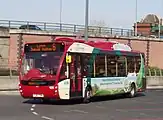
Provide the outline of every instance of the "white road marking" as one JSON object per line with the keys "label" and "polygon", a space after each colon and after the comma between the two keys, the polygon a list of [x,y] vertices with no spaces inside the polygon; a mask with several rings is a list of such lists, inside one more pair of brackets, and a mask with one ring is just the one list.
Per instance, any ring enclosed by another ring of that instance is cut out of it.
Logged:
{"label": "white road marking", "polygon": [[88,112],[80,110],[76,110],[78,109],[74,110],[68,110],[63,112],[75,112],[87,114]]}
{"label": "white road marking", "polygon": [[33,104],[32,107],[35,107],[37,105]]}
{"label": "white road marking", "polygon": [[77,110],[72,110],[70,111],[77,112],[87,114],[88,112],[80,110],[79,110],[75,109]]}
{"label": "white road marking", "polygon": [[44,116],[40,117],[47,120],[53,120],[55,119],[48,117]]}
{"label": "white road marking", "polygon": [[34,108],[31,108],[31,111],[34,111]]}
{"label": "white road marking", "polygon": [[35,112],[31,112],[34,113],[32,114],[39,115],[39,114]]}
{"label": "white road marking", "polygon": [[30,110],[31,110],[33,114],[38,116],[39,114],[38,113],[34,111],[35,104],[33,104]]}
{"label": "white road marking", "polygon": [[[39,116],[40,116],[37,112],[34,111],[34,109],[36,106],[34,103],[31,107],[31,109],[30,109],[34,115]],[[55,119],[45,116],[41,116],[42,120],[43,119],[49,120],[53,120]]]}

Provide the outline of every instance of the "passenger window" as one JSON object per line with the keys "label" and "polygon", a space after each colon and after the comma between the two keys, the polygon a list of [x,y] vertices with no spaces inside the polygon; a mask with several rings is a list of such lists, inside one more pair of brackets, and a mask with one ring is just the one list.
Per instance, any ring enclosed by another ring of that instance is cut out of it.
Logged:
{"label": "passenger window", "polygon": [[107,58],[107,75],[108,77],[112,77],[116,76],[116,58],[117,57],[113,56],[108,55]]}
{"label": "passenger window", "polygon": [[[83,67],[83,76],[87,76],[86,77],[94,75],[93,74],[93,67],[91,67],[90,62],[91,55],[89,54],[84,54],[82,55]],[[93,64],[93,63],[92,62],[92,64]]]}
{"label": "passenger window", "polygon": [[130,73],[134,73],[135,71],[135,58],[133,57],[127,57],[127,72]]}
{"label": "passenger window", "polygon": [[98,77],[105,77],[106,76],[105,71],[105,55],[104,54],[102,55],[97,55],[95,61],[95,72],[96,72],[95,76]]}
{"label": "passenger window", "polygon": [[66,76],[68,71],[66,71],[67,69],[66,60],[64,59],[61,69],[60,74],[60,80],[67,78],[67,76]]}
{"label": "passenger window", "polygon": [[117,58],[118,72],[118,77],[125,77],[127,75],[126,72],[126,57],[122,56],[118,56]]}
{"label": "passenger window", "polygon": [[136,73],[138,73],[140,69],[141,62],[141,58],[139,57],[135,57],[135,65]]}

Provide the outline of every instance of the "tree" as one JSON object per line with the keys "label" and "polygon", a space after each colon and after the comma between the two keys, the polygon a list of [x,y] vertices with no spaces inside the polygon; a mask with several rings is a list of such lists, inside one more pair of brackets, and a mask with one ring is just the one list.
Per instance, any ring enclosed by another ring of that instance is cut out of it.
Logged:
{"label": "tree", "polygon": [[90,22],[89,33],[94,35],[97,36],[101,36],[102,34],[106,34],[108,28],[105,22],[103,21],[102,21],[93,20]]}
{"label": "tree", "polygon": [[105,22],[103,21],[91,20],[90,24],[91,26],[102,27],[106,27],[107,26]]}
{"label": "tree", "polygon": [[[105,22],[103,21],[91,20],[88,30],[88,34],[95,37],[100,36],[104,34],[106,35],[107,33],[108,31],[109,33],[108,28]],[[80,30],[78,30],[77,37],[80,38],[82,36],[84,36],[84,29]]]}

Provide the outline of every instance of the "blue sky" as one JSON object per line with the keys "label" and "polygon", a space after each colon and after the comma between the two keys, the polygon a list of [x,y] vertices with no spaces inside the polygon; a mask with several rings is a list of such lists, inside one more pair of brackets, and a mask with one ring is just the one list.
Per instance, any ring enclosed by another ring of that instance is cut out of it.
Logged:
{"label": "blue sky", "polygon": [[[19,20],[42,21],[53,22],[59,22],[59,13],[60,7],[59,2],[61,0],[1,0],[0,14],[0,18],[2,19]],[[135,0],[90,0],[90,6],[89,17],[90,21],[96,20],[99,21],[104,21],[108,25],[107,26],[115,28],[115,27],[120,28],[131,28],[135,19]],[[62,0],[63,2],[62,21],[65,23],[80,24],[84,24],[84,20],[85,12],[84,8],[85,6],[85,0]],[[138,0],[138,20],[139,20],[149,13],[153,13],[157,15],[159,15],[163,17],[163,0]]]}

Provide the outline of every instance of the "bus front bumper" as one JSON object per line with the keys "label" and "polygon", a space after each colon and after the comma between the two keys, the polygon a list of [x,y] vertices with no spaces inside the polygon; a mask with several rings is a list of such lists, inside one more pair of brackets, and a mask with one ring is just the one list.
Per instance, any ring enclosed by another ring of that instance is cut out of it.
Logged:
{"label": "bus front bumper", "polygon": [[25,98],[37,98],[46,99],[44,98],[49,99],[56,99],[60,98],[58,96],[58,91],[57,87],[51,86],[21,86],[20,84],[19,89],[19,91],[22,97]]}

